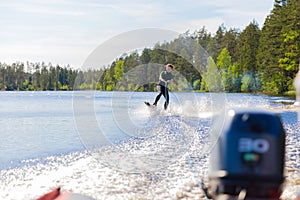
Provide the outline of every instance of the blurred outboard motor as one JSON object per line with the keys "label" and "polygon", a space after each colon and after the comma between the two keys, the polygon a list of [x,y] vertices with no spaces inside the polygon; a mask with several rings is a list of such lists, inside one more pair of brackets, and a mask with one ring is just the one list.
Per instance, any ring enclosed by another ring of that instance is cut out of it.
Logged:
{"label": "blurred outboard motor", "polygon": [[285,133],[280,118],[276,114],[260,111],[247,111],[229,110],[225,115],[225,123],[220,135],[212,150],[211,159],[211,163],[209,175],[209,193],[216,199],[221,196],[227,195],[232,196],[241,196],[237,199],[265,198],[263,199],[278,199],[282,192],[282,187],[284,180],[284,167],[285,145]]}

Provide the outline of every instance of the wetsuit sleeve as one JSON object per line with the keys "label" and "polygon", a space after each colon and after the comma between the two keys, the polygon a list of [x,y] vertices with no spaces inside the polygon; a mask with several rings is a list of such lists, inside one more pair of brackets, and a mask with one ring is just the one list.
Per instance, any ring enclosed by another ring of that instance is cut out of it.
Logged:
{"label": "wetsuit sleeve", "polygon": [[166,86],[166,83],[164,78],[166,78],[164,76],[165,74],[163,70],[160,74],[159,79],[159,83],[157,84],[164,86]]}

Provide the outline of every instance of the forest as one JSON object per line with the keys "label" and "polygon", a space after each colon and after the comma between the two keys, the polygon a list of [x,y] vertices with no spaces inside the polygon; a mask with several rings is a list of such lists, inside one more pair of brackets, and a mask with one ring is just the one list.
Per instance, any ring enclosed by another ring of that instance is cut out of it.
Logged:
{"label": "forest", "polygon": [[141,52],[136,51],[125,54],[118,58],[107,67],[85,70],[75,69],[68,66],[53,65],[49,63],[16,62],[10,65],[2,62],[0,64],[0,89],[10,91],[70,90],[141,91],[154,91],[159,74],[165,64],[170,63],[175,64],[175,84],[170,85],[170,91],[184,91],[188,90],[206,92],[245,92],[250,93],[257,92],[269,94],[285,94],[294,90],[293,81],[300,66],[300,0],[275,0],[273,8],[260,29],[258,23],[254,20],[242,30],[231,28],[227,29],[224,25],[220,25],[216,33],[210,33],[203,27],[193,32],[187,31],[172,41],[157,44],[152,48],[144,48]]}

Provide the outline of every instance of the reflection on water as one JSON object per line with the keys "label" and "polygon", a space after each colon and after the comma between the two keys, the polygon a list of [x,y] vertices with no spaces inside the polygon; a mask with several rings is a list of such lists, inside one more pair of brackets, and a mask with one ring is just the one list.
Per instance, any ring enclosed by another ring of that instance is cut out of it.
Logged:
{"label": "reflection on water", "polygon": [[[214,103],[216,98],[224,98],[216,101],[225,102],[225,107],[260,108],[280,113],[287,134],[286,145],[286,173],[287,179],[283,199],[292,199],[300,190],[300,143],[299,130],[295,108],[287,107],[283,102],[288,99],[277,97],[269,97],[264,95],[230,94],[225,95],[207,94],[172,93],[170,111],[164,112],[158,107],[154,113],[144,105],[143,101],[151,100],[155,94],[151,93],[116,94],[96,92],[82,98],[94,98],[95,115],[100,131],[111,145],[103,146],[96,142],[98,138],[91,138],[85,148],[80,141],[85,143],[83,133],[77,134],[73,118],[72,92],[52,92],[24,93],[14,92],[12,93],[0,93],[0,121],[2,138],[1,143],[0,199],[33,199],[57,186],[62,186],[63,190],[70,190],[100,199],[165,199],[170,198],[203,199],[203,194],[196,181],[200,178],[206,179],[210,146],[207,142],[210,127],[217,112]],[[124,95],[129,98],[124,102],[116,100],[112,101],[111,97],[123,99]],[[193,172],[186,160],[187,155],[193,163]]]}

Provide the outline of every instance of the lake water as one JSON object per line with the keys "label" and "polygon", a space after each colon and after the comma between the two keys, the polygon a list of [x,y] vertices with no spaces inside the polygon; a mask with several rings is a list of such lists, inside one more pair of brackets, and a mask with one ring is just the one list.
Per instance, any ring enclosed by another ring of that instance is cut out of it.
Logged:
{"label": "lake water", "polygon": [[[271,97],[263,95],[235,94],[183,93],[171,93],[170,107],[168,111],[162,110],[163,104],[163,96],[157,108],[149,108],[144,105],[144,101],[153,101],[157,93],[121,92],[98,92],[93,91],[73,92],[0,92],[0,177],[0,199],[33,199],[57,186],[91,196],[97,199],[122,199],[139,198],[160,199],[174,196],[181,186],[193,179],[197,179],[196,175],[205,177],[207,173],[209,152],[210,148],[207,143],[209,130],[213,123],[215,116],[219,114],[222,109],[232,107],[254,109],[262,109],[278,113],[282,119],[287,135],[286,153],[287,157],[286,164],[288,171],[288,183],[284,191],[284,197],[291,200],[300,190],[299,186],[300,178],[300,140],[297,119],[297,110],[290,105],[294,101],[281,97]],[[186,163],[186,157],[194,158],[193,169]]]}

